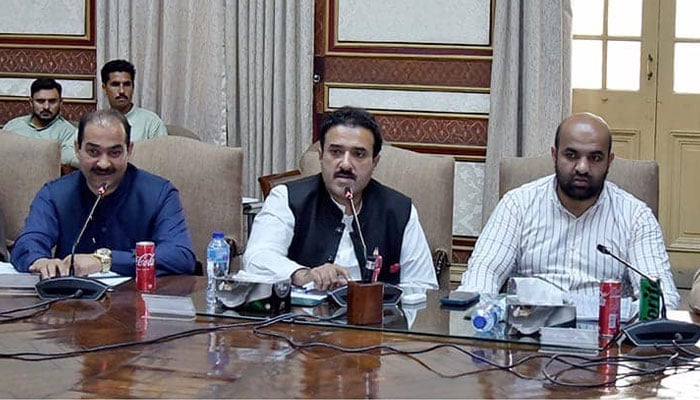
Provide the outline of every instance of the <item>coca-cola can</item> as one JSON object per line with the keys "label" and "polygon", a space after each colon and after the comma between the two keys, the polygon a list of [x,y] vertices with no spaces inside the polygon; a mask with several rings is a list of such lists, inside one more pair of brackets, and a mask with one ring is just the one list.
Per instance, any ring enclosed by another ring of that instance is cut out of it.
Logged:
{"label": "coca-cola can", "polygon": [[621,282],[614,280],[600,282],[600,291],[599,314],[598,323],[599,321],[599,336],[605,338],[612,338],[619,332],[620,326],[621,298]]}
{"label": "coca-cola can", "polygon": [[156,290],[155,252],[155,243],[150,241],[142,241],[136,243],[136,258],[135,262],[136,276],[136,283],[138,291],[147,292],[151,292]]}

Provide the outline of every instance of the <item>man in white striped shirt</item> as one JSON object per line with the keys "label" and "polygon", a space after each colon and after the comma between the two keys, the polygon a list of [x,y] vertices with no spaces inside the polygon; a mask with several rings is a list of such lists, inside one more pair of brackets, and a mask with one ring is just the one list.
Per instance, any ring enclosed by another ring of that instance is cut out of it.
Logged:
{"label": "man in white striped shirt", "polygon": [[494,211],[479,237],[458,290],[497,293],[510,276],[538,276],[566,290],[584,295],[599,296],[599,282],[613,279],[623,281],[623,295],[639,297],[640,277],[613,258],[597,251],[596,244],[602,244],[649,275],[661,278],[662,288],[667,307],[676,308],[680,299],[674,284],[660,226],[648,206],[606,179],[608,169],[614,158],[611,148],[611,135],[607,123],[596,115],[585,113],[570,116],[559,125],[551,152],[556,174],[533,181],[506,193]]}

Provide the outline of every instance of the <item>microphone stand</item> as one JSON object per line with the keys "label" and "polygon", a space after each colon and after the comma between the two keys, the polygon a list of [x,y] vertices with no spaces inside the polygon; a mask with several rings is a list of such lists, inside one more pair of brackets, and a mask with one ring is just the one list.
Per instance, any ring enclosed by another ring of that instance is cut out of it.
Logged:
{"label": "microphone stand", "polygon": [[603,254],[608,255],[620,262],[628,268],[648,280],[658,288],[661,301],[661,317],[655,320],[641,321],[628,325],[621,329],[630,341],[637,346],[660,346],[691,345],[697,343],[700,338],[700,326],[694,324],[681,321],[668,320],[666,317],[666,307],[660,279],[651,277],[612,252],[605,245],[597,244],[597,250]]}
{"label": "microphone stand", "polygon": [[[362,278],[363,282],[371,282],[371,275],[374,271],[374,267],[367,269],[367,263],[369,262],[367,248],[366,243],[364,239],[358,216],[357,210],[354,204],[354,194],[351,187],[347,186],[344,189],[344,193],[345,197],[350,203],[351,208],[353,215],[354,222],[361,242],[365,264],[364,268],[360,266],[360,271]],[[358,259],[358,264],[360,261]]]}
{"label": "microphone stand", "polygon": [[72,247],[71,252],[69,271],[69,275],[41,280],[35,286],[36,291],[41,299],[46,299],[65,298],[72,297],[87,300],[96,300],[102,297],[109,286],[91,278],[75,276],[74,260],[76,249],[89,223],[92,219],[95,211],[98,205],[106,192],[107,184],[103,183],[98,189],[97,197]]}

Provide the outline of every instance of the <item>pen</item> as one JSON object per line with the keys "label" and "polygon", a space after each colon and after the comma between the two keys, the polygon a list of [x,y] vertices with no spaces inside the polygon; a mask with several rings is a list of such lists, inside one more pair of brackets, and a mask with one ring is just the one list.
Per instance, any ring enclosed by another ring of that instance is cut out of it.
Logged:
{"label": "pen", "polygon": [[377,282],[378,278],[381,268],[383,260],[382,256],[379,253],[378,247],[375,247],[374,252],[373,250],[373,255],[375,259],[375,264],[372,276],[372,278],[371,282],[373,283]]}
{"label": "pen", "polygon": [[394,263],[396,264],[391,265],[390,269],[390,273],[393,274],[395,274],[399,272],[400,270],[400,264],[398,263]]}

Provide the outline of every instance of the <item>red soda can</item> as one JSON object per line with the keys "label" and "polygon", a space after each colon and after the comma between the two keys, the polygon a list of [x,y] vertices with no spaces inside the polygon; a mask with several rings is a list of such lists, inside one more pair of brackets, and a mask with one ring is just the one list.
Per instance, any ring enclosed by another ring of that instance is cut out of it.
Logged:
{"label": "red soda can", "polygon": [[600,283],[599,322],[599,337],[609,338],[613,337],[619,332],[620,326],[621,298],[621,281],[609,280],[611,281],[604,281]]}
{"label": "red soda can", "polygon": [[155,255],[155,243],[150,241],[136,242],[136,259],[135,263],[136,275],[136,283],[138,291],[147,292],[151,292],[156,290]]}

